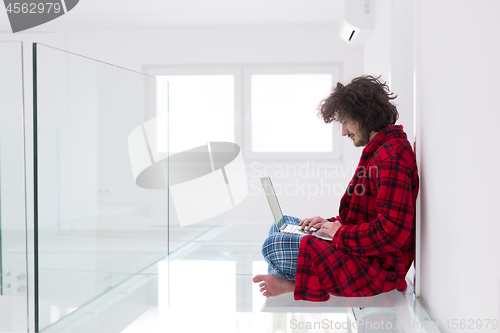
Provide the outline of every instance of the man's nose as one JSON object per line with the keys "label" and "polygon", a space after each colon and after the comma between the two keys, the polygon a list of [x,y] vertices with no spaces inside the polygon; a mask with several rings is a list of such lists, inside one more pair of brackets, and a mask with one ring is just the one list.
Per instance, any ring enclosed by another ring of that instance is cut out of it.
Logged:
{"label": "man's nose", "polygon": [[349,134],[349,130],[348,130],[346,125],[344,124],[342,124],[342,136],[345,136]]}

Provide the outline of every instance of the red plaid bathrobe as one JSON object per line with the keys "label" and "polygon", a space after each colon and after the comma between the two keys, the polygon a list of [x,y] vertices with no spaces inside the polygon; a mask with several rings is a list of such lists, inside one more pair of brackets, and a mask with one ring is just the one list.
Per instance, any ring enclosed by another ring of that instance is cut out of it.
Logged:
{"label": "red plaid bathrobe", "polygon": [[414,258],[415,230],[415,210],[419,184],[415,155],[401,125],[383,128],[364,148],[358,167],[340,203],[339,216],[328,220],[332,221],[339,220],[343,225],[337,231],[331,243],[312,236],[305,236],[300,243],[294,294],[295,300],[325,301],[329,299],[329,294],[352,297],[370,296],[396,289],[402,291],[406,289],[405,276]]}

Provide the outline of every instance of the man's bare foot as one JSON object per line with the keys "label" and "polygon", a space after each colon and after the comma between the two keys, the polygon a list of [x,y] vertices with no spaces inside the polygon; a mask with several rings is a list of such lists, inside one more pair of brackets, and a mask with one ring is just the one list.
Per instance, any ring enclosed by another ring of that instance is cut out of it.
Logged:
{"label": "man's bare foot", "polygon": [[272,274],[267,274],[265,275],[257,275],[253,278],[253,282],[256,283],[262,282],[258,285],[262,288],[260,290],[264,296],[268,297],[281,295],[281,294],[293,292],[295,288],[295,282],[276,276]]}

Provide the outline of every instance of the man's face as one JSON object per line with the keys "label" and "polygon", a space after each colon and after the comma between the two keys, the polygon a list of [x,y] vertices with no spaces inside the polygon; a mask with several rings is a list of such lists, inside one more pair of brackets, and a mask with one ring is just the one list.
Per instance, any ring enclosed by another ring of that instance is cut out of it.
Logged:
{"label": "man's face", "polygon": [[369,133],[365,133],[361,130],[358,122],[351,120],[344,120],[340,122],[342,126],[342,136],[347,136],[352,139],[355,146],[360,147],[366,146],[370,140],[370,136]]}

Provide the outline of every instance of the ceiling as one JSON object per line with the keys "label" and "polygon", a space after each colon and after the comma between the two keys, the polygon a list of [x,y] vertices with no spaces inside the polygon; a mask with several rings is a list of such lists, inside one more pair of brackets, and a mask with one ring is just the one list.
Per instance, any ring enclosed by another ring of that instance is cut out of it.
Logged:
{"label": "ceiling", "polygon": [[[112,0],[80,0],[76,7],[64,15],[52,21],[30,30],[113,28],[145,28],[178,26],[221,25],[274,25],[297,24],[332,24],[342,21],[343,16],[341,7],[343,0],[199,0],[146,0],[134,1]],[[10,30],[10,24],[5,10],[0,10],[0,30]]]}

